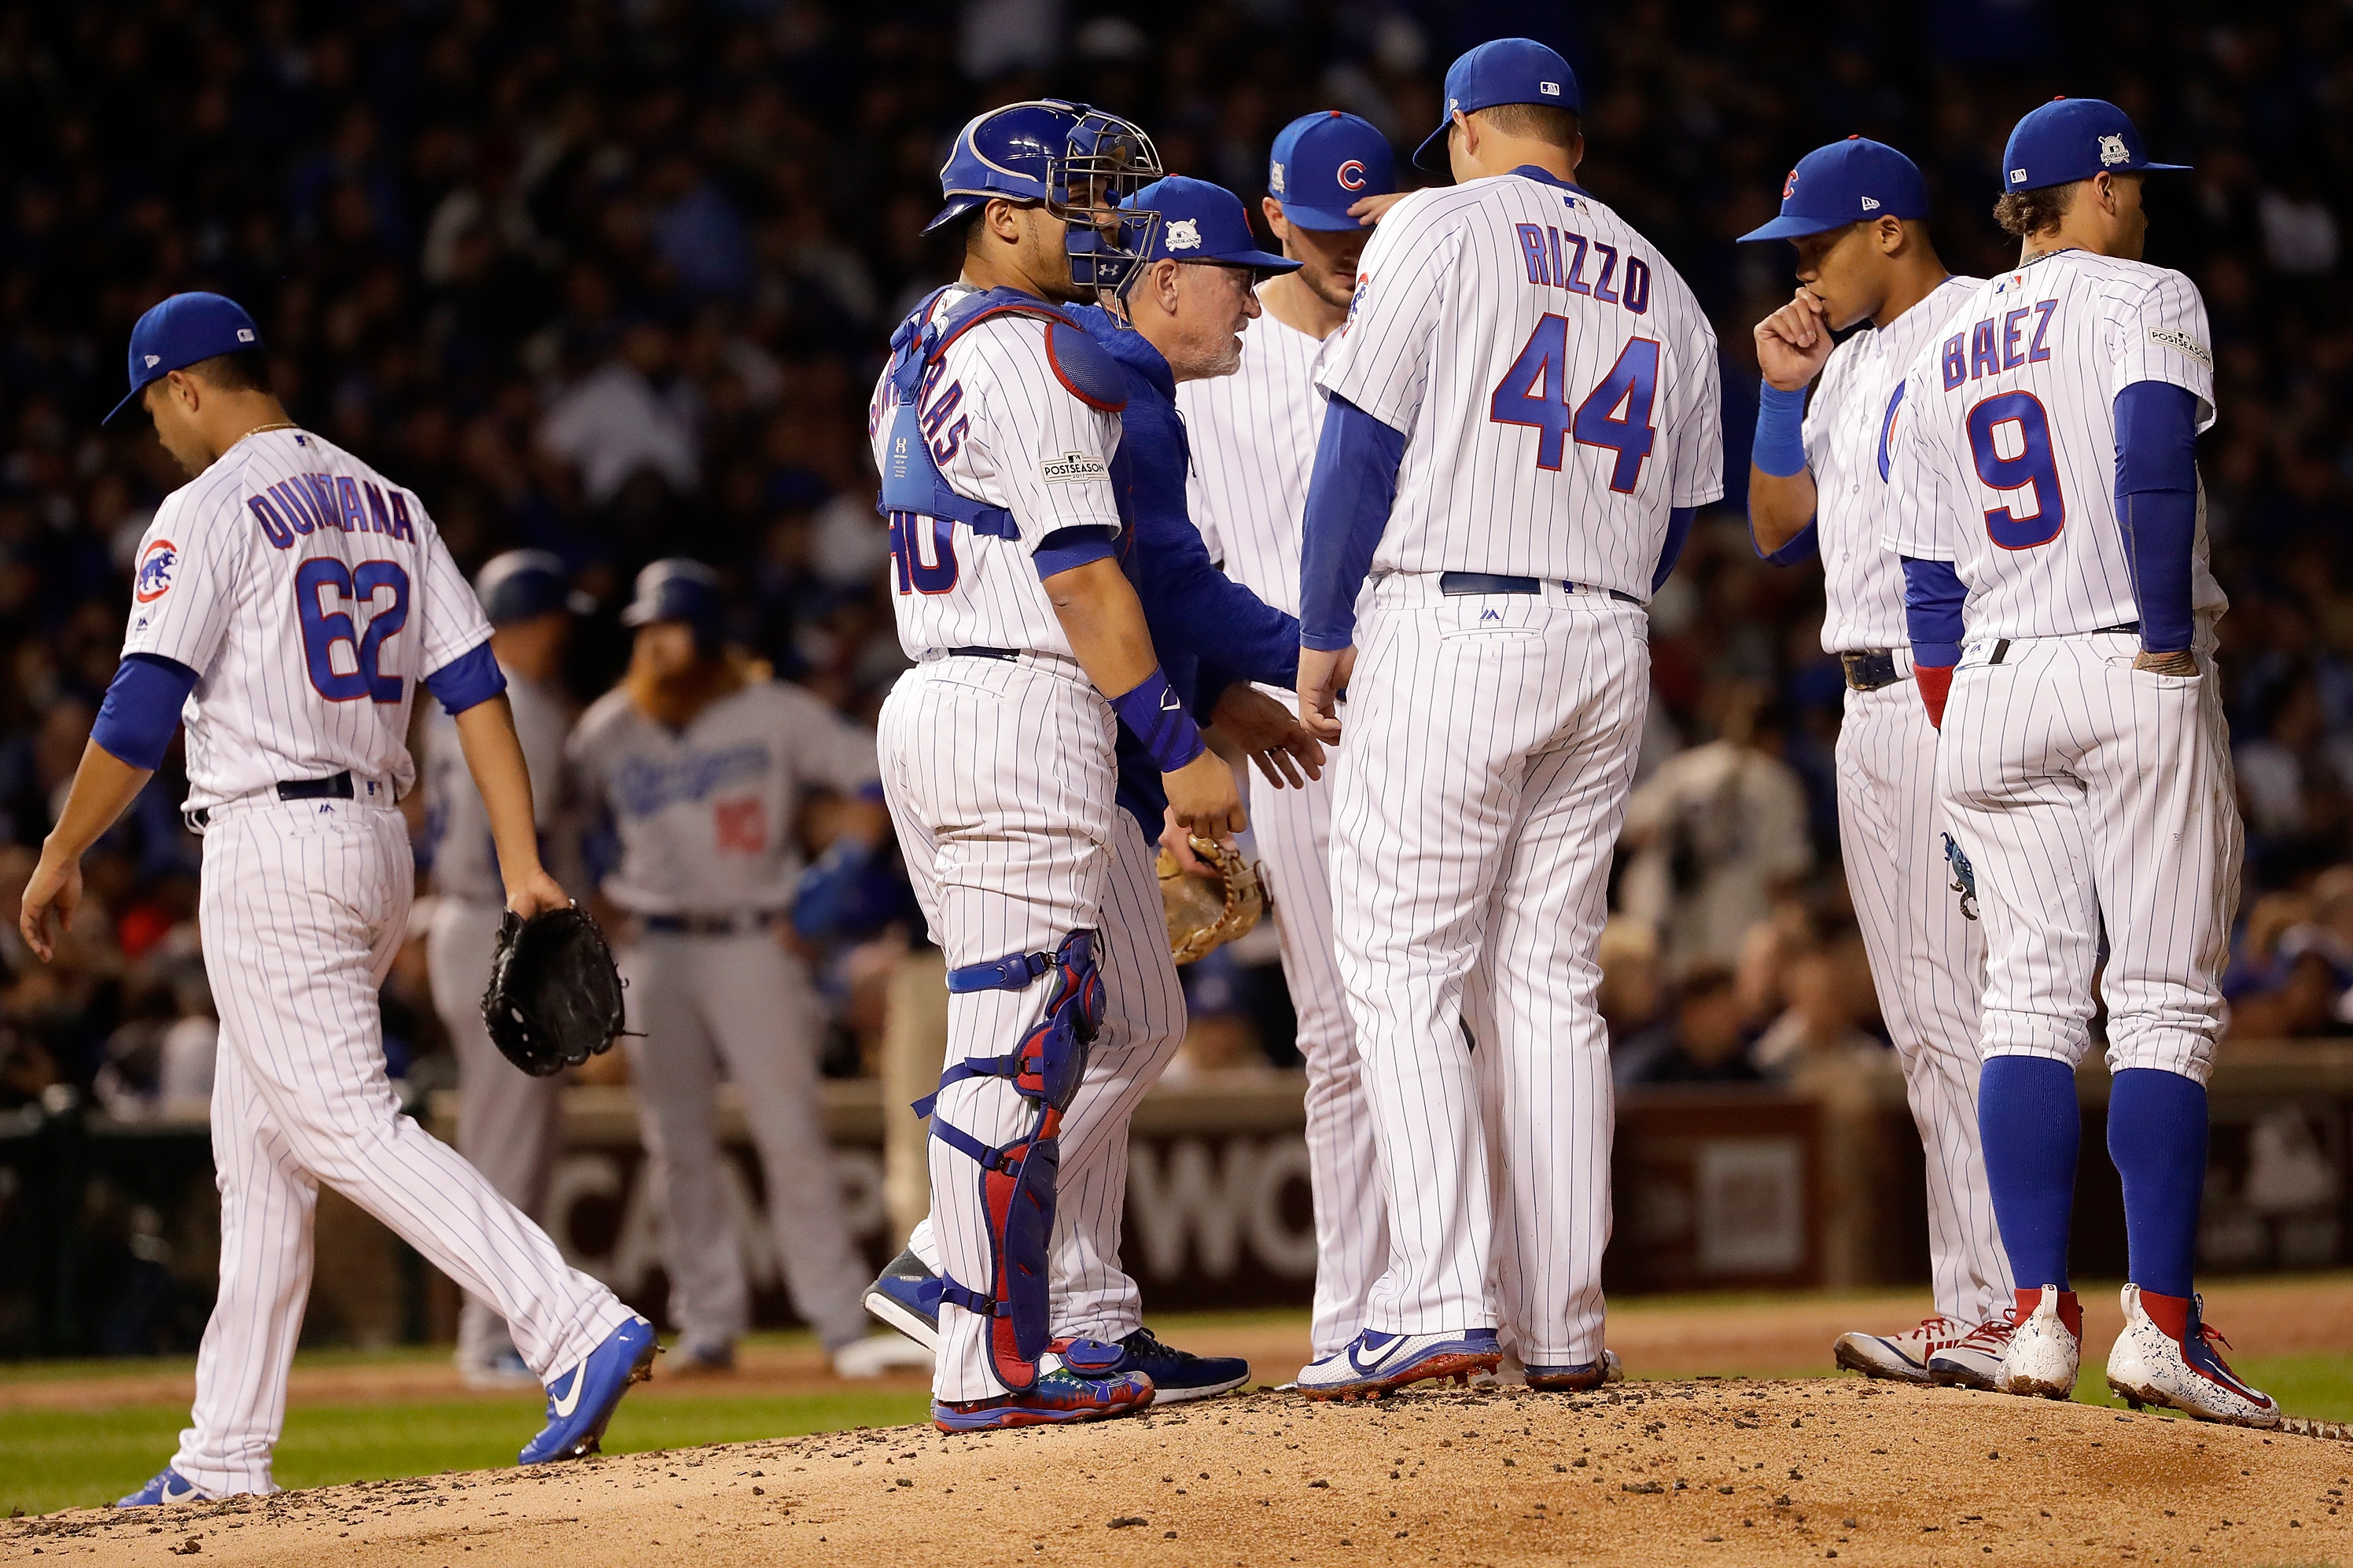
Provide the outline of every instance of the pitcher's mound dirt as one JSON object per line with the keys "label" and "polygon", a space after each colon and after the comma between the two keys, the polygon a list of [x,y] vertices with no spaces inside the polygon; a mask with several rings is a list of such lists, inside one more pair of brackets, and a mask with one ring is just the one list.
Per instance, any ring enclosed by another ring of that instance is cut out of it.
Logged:
{"label": "pitcher's mound dirt", "polygon": [[842,1434],[311,1491],[134,1515],[77,1511],[0,1527],[0,1563],[52,1557],[159,1563],[168,1552],[241,1564],[428,1564],[438,1568],[601,1563],[1746,1563],[1812,1561],[1898,1564],[2153,1563],[2196,1564],[2336,1563],[2348,1553],[2353,1445],[2253,1433],[2095,1407],[1849,1381],[1647,1383],[1576,1397],[1509,1391],[1413,1391],[1371,1405],[1320,1405],[1267,1392],[1092,1426],[947,1439],[926,1427]]}

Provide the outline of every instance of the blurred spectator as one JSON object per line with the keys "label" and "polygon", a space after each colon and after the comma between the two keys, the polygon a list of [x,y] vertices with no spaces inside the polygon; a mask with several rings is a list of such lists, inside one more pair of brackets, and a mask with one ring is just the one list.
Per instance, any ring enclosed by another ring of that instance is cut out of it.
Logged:
{"label": "blurred spectator", "polygon": [[1763,1078],[1750,1052],[1752,1037],[1730,968],[1705,964],[1688,972],[1675,987],[1672,1011],[1667,1018],[1613,1049],[1613,1079],[1620,1088],[1641,1085],[1751,1083]]}
{"label": "blurred spectator", "polygon": [[1877,1072],[1893,1066],[1894,1056],[1886,1042],[1862,1027],[1863,1020],[1877,1018],[1877,1004],[1861,933],[1850,930],[1788,963],[1783,982],[1789,1005],[1757,1039],[1750,1057],[1759,1069],[1773,1078],[1796,1080],[1821,1072],[1848,1075]]}
{"label": "blurred spectator", "polygon": [[1596,1000],[1614,1046],[1645,1030],[1658,1019],[1662,1001],[1658,934],[1647,921],[1623,914],[1612,917],[1604,927],[1599,945],[1599,961],[1602,971]]}
{"label": "blurred spectator", "polygon": [[594,506],[606,505],[640,471],[650,471],[681,493],[695,490],[701,479],[697,446],[681,384],[667,381],[674,355],[670,335],[655,324],[639,324],[623,338],[620,353],[558,398],[540,426],[537,439],[546,450],[577,466],[586,499]]}
{"label": "blurred spectator", "polygon": [[1778,709],[1760,687],[1741,682],[1726,689],[1721,703],[1719,738],[1672,757],[1633,793],[1628,806],[1623,841],[1635,852],[1620,888],[1623,909],[1661,931],[1668,972],[1679,973],[1694,964],[1729,965],[1736,962],[1746,932],[1767,916],[1773,900],[1812,865],[1804,787],[1780,753],[1785,728]]}

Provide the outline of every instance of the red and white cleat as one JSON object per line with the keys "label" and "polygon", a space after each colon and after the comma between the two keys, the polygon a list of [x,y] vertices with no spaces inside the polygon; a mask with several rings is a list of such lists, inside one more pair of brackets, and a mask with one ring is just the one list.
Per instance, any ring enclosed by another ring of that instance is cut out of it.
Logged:
{"label": "red and white cleat", "polygon": [[1996,1387],[1995,1381],[2014,1334],[2014,1326],[2006,1316],[1979,1323],[1956,1342],[1941,1348],[1930,1356],[1928,1365],[1929,1380],[1941,1386],[1959,1386],[1989,1391]]}
{"label": "red and white cleat", "polygon": [[1994,1380],[1995,1390],[2005,1394],[2071,1400],[2081,1366],[2081,1310],[2074,1293],[2046,1284],[2031,1311],[2021,1312],[2014,1307],[2011,1339]]}
{"label": "red and white cleat", "polygon": [[[2109,1387],[2136,1409],[2151,1405],[2176,1410],[2198,1419],[2263,1429],[2276,1428],[2282,1418],[2276,1401],[2239,1379],[2213,1346],[2223,1337],[2202,1321],[2202,1297],[2191,1296],[2186,1305],[2184,1332],[2178,1340],[2150,1313],[2140,1288],[2127,1283],[2121,1293],[2126,1325],[2112,1349],[2105,1372]],[[2179,1310],[2179,1299],[2151,1298]]]}
{"label": "red and white cleat", "polygon": [[1833,1342],[1837,1365],[1863,1373],[1867,1377],[1923,1384],[1932,1381],[1928,1363],[1933,1355],[1959,1342],[1971,1331],[1968,1324],[1939,1315],[1923,1320],[1916,1329],[1884,1336],[1850,1331]]}

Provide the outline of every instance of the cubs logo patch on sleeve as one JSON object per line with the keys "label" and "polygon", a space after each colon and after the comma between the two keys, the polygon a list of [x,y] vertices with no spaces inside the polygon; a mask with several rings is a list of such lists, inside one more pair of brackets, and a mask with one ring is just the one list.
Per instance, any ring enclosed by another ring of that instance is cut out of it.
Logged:
{"label": "cubs logo patch on sleeve", "polygon": [[177,557],[176,546],[168,540],[158,539],[151,542],[143,551],[136,574],[134,595],[138,603],[151,603],[161,597],[169,590]]}

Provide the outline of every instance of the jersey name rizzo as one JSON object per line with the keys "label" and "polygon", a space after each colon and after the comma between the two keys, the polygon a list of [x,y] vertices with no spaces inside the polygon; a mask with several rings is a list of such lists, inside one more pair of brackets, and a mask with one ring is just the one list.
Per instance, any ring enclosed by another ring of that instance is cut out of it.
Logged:
{"label": "jersey name rizzo", "polygon": [[[1588,297],[1601,303],[1620,305],[1636,316],[1648,313],[1651,276],[1650,267],[1639,257],[1626,257],[1622,288],[1611,287],[1620,260],[1618,247],[1589,240],[1579,233],[1552,226],[1524,223],[1515,225],[1530,283]],[[1584,277],[1589,247],[1597,272],[1589,284]]]}

